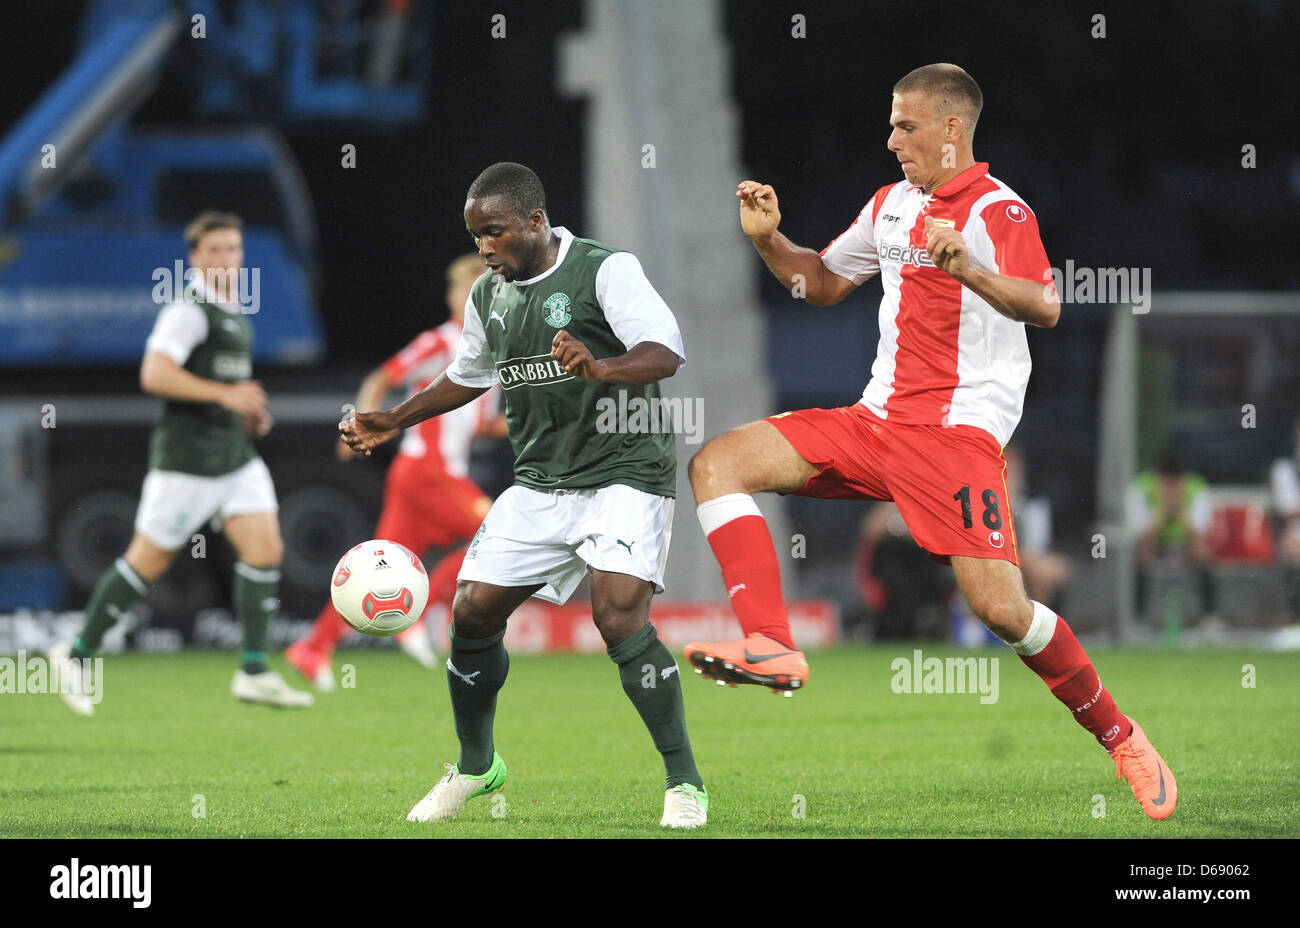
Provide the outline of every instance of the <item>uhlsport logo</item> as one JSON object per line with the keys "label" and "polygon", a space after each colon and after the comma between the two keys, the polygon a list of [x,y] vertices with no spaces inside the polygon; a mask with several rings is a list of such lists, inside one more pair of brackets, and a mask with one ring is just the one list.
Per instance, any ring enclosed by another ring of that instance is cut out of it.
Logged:
{"label": "uhlsport logo", "polygon": [[999,696],[999,658],[950,657],[943,659],[936,657],[924,657],[921,649],[915,649],[912,658],[899,656],[891,662],[890,668],[894,673],[890,689],[897,694],[979,694],[981,704],[997,703]]}
{"label": "uhlsport logo", "polygon": [[546,299],[543,306],[546,311],[545,320],[552,327],[561,328],[571,320],[572,316],[570,311],[571,301],[568,295],[562,292],[556,292]]}

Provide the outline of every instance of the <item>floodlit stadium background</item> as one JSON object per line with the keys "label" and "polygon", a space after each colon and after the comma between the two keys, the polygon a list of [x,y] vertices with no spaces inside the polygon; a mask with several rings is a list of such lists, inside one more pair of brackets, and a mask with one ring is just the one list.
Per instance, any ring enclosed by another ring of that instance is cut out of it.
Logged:
{"label": "floodlit stadium background", "polygon": [[[1035,368],[1015,444],[1024,452],[1030,493],[1051,507],[1053,545],[1073,566],[1061,609],[1083,634],[1130,641],[1286,643],[1288,622],[1267,485],[1270,463],[1291,453],[1300,400],[1300,159],[1294,100],[1298,21],[1281,2],[1199,4],[1193,12],[1043,10],[1038,3],[868,5],[824,2],[340,2],[200,2],[52,2],[8,4],[0,14],[7,72],[0,116],[0,555],[0,652],[37,649],[74,629],[91,583],[128,541],[155,401],[139,393],[135,371],[154,312],[152,272],[184,257],[179,230],[201,208],[233,209],[247,219],[247,263],[261,270],[257,376],[267,385],[278,428],[260,446],[277,482],[286,546],[282,616],[272,643],[285,645],[322,604],[334,559],[373,530],[386,458],[343,465],[332,457],[333,425],[364,374],[444,315],[442,268],[471,245],[460,214],[466,186],[490,162],[515,159],[534,167],[546,185],[552,222],[636,253],[682,323],[689,363],[665,390],[702,411],[701,432],[679,438],[679,495],[666,602],[693,603],[700,623],[721,615],[722,585],[694,516],[684,465],[702,439],[779,410],[854,402],[874,358],[879,284],[871,281],[838,307],[818,310],[793,300],[766,271],[738,229],[733,189],[742,177],[774,184],[790,238],[818,249],[846,227],[874,189],[899,177],[885,144],[890,86],[913,67],[946,59],[967,68],[986,95],[974,152],[1035,209],[1052,266],[1121,273],[1151,290],[1068,300],[1057,328],[1028,333]],[[951,604],[916,612],[912,626],[884,628],[864,602],[854,565],[866,503],[764,499],[791,590],[837,637],[952,636]],[[1131,480],[1169,446],[1209,480],[1214,498],[1218,621],[1205,627],[1186,573],[1164,564],[1145,616],[1132,606],[1135,573],[1124,501]],[[230,553],[214,539],[209,558],[183,558],[136,613],[127,647],[233,646],[226,585]],[[477,450],[475,475],[491,493],[509,484],[509,455],[501,445]],[[944,576],[920,572],[913,588],[945,588]]]}

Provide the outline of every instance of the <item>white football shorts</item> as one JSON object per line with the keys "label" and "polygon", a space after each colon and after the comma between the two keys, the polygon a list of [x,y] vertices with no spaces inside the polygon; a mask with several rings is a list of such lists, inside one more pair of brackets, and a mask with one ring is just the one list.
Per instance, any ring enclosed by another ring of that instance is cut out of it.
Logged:
{"label": "white football shorts", "polygon": [[145,478],[134,528],[164,550],[175,551],[189,543],[194,533],[211,518],[220,529],[220,524],[234,515],[279,511],[270,471],[259,456],[238,469],[217,477],[207,477],[178,472],[150,470]]}
{"label": "white football shorts", "polygon": [[545,584],[534,596],[559,605],[567,601],[591,568],[630,575],[653,582],[656,593],[663,592],[663,578],[668,554],[675,500],[620,484],[596,489],[542,491],[517,485],[506,490],[495,502],[467,551],[458,579],[511,587]]}

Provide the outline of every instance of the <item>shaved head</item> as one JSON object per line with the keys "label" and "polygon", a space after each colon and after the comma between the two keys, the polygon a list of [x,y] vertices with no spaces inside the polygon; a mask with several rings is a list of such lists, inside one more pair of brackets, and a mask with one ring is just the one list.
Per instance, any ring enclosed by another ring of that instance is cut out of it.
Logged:
{"label": "shaved head", "polygon": [[895,95],[919,92],[930,100],[933,114],[939,120],[952,115],[962,118],[968,138],[972,135],[981,111],[983,101],[981,89],[971,76],[959,66],[948,63],[935,63],[915,69],[897,82],[893,89]]}

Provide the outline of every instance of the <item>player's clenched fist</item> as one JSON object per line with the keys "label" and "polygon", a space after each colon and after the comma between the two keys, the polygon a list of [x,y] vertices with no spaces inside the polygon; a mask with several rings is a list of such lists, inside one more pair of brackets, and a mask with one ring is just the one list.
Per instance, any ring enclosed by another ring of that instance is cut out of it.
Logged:
{"label": "player's clenched fist", "polygon": [[581,379],[592,381],[600,380],[599,365],[585,344],[562,329],[556,335],[553,341],[550,354],[565,371]]}
{"label": "player's clenched fist", "polygon": [[377,411],[376,412],[354,413],[344,418],[338,425],[341,440],[357,454],[370,455],[374,448],[396,436],[401,431],[396,425],[395,417],[391,412]]}
{"label": "player's clenched fist", "polygon": [[780,220],[777,197],[774,190],[771,186],[747,180],[738,184],[737,195],[740,201],[740,215],[742,231],[751,238],[761,239],[772,235],[778,227]]}
{"label": "player's clenched fist", "polygon": [[927,240],[926,251],[936,266],[958,280],[962,280],[969,268],[968,253],[963,237],[954,228],[936,223],[933,217],[927,216],[925,222]]}
{"label": "player's clenched fist", "polygon": [[273,418],[268,410],[264,409],[257,413],[245,415],[242,420],[242,426],[246,434],[262,437],[268,434],[273,425]]}

